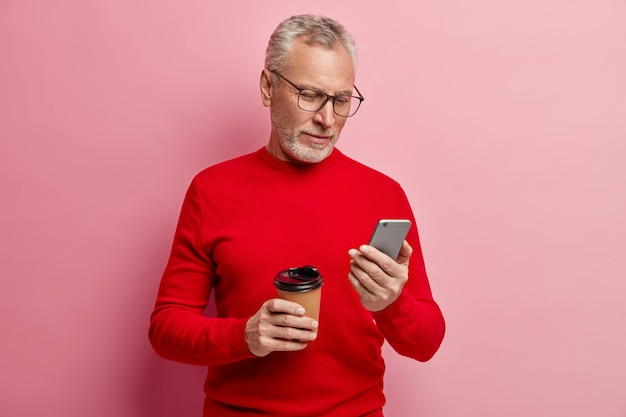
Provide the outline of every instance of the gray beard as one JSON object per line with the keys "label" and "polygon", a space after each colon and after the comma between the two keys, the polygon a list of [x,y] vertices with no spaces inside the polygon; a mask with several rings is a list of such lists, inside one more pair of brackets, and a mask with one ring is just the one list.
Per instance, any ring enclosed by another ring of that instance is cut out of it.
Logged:
{"label": "gray beard", "polygon": [[318,163],[327,158],[330,154],[332,152],[333,146],[329,144],[325,145],[320,145],[312,144],[304,145],[298,142],[297,138],[289,138],[284,143],[284,147],[289,151],[288,154],[300,161],[310,163]]}
{"label": "gray beard", "polygon": [[305,163],[318,163],[330,156],[335,144],[318,145],[310,143],[304,145],[298,141],[299,138],[302,131],[296,131],[281,128],[279,120],[273,123],[273,128],[280,141],[280,144],[284,152],[292,158]]}

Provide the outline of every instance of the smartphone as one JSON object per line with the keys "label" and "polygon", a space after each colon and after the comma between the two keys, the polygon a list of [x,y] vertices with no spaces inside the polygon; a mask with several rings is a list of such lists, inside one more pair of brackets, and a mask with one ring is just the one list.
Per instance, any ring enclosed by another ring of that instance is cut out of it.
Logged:
{"label": "smartphone", "polygon": [[377,223],[371,238],[369,245],[374,247],[383,252],[393,259],[397,259],[399,253],[411,225],[411,221],[406,219],[381,219]]}

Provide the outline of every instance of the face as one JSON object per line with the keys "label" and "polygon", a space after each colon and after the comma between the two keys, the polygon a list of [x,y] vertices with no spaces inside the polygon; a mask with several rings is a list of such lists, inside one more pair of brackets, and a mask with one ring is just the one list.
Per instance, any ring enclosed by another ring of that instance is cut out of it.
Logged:
{"label": "face", "polygon": [[[347,118],[338,116],[334,113],[332,100],[328,100],[325,106],[317,112],[302,111],[298,106],[298,90],[285,81],[274,82],[274,77],[267,69],[261,75],[261,89],[263,104],[270,108],[272,130],[267,148],[270,153],[282,160],[309,163],[318,163],[330,155],[346,122]],[[335,50],[317,45],[308,45],[301,41],[295,41],[285,67],[281,74],[300,88],[309,88],[325,92],[330,95],[348,94],[352,95],[355,75],[350,55],[343,46],[337,45]]]}

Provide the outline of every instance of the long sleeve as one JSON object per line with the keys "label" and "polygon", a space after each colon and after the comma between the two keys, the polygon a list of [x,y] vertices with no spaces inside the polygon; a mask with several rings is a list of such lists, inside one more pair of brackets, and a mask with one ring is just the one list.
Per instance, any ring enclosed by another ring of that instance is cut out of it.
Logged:
{"label": "long sleeve", "polygon": [[384,310],[372,314],[379,329],[389,343],[397,353],[421,361],[427,361],[436,353],[442,343],[445,332],[445,322],[441,310],[432,297],[429,283],[427,278],[421,249],[415,227],[408,236],[414,250],[410,260],[409,279],[399,298]]}
{"label": "long sleeve", "polygon": [[436,353],[443,339],[445,331],[445,323],[441,312],[435,301],[415,299],[405,290],[396,301],[384,310],[373,314],[379,329],[389,343],[399,354],[421,361],[427,361]]}
{"label": "long sleeve", "polygon": [[153,347],[157,353],[165,358],[192,364],[214,365],[232,362],[252,357],[246,346],[244,333],[246,320],[242,318],[209,318],[204,315],[204,310],[207,306],[215,275],[215,268],[208,252],[208,243],[203,235],[204,203],[195,183],[192,183],[186,195],[181,212],[168,264],[162,278],[154,310],[151,317],[149,335]]}

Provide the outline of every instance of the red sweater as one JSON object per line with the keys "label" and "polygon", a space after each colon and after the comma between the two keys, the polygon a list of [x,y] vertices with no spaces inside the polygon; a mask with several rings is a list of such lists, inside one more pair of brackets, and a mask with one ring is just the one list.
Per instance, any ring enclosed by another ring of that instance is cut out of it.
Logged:
{"label": "red sweater", "polygon": [[[348,250],[368,242],[375,224],[381,218],[409,218],[415,223],[409,203],[399,184],[386,176],[347,157],[336,149],[327,159],[317,164],[300,165],[278,160],[263,148],[255,152],[208,168],[195,177],[185,197],[169,260],[162,279],[150,327],[150,339],[156,352],[167,359],[208,366],[204,416],[267,415],[297,417],[382,415],[384,362],[380,350],[385,338],[399,354],[424,361],[432,357],[443,339],[444,319],[432,297],[425,270],[416,227],[412,226],[407,239],[414,250],[410,263],[409,279],[400,298],[382,312],[372,313],[364,309],[348,280],[349,264]],[[300,352],[274,352],[262,359],[249,354],[245,340],[245,323],[267,299],[277,297],[272,278],[284,268],[314,265],[324,277],[318,338]],[[203,313],[213,291],[218,317],[206,317]]]}

